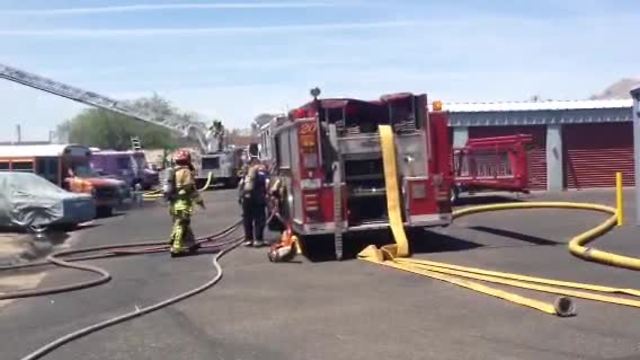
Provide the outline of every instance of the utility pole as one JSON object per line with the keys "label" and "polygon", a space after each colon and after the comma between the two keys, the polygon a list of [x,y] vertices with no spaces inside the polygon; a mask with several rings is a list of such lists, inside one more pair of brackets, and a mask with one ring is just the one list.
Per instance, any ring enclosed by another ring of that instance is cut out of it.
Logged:
{"label": "utility pole", "polygon": [[640,87],[630,91],[633,100],[632,116],[633,126],[634,150],[635,180],[636,221],[636,225],[640,227]]}
{"label": "utility pole", "polygon": [[16,132],[17,140],[17,144],[20,144],[22,142],[21,135],[21,125],[19,124],[17,125],[16,126]]}

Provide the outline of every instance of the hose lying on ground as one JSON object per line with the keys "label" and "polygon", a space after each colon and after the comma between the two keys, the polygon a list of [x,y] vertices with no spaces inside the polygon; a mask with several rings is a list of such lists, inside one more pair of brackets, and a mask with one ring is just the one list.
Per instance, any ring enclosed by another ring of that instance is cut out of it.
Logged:
{"label": "hose lying on ground", "polygon": [[[640,301],[613,296],[601,295],[596,293],[619,293],[635,296],[640,295],[640,290],[630,289],[621,289],[591,284],[583,284],[473,268],[422,260],[405,259],[410,255],[408,241],[404,230],[399,190],[394,135],[391,125],[379,125],[380,142],[382,152],[388,217],[395,244],[384,246],[379,249],[371,245],[358,254],[359,258],[374,263],[443,281],[488,295],[500,298],[550,314],[561,316],[570,316],[575,314],[575,307],[569,296],[634,307],[640,307]],[[453,212],[453,219],[476,213],[491,211],[521,209],[554,208],[589,210],[613,214],[605,222],[572,238],[568,245],[571,253],[583,259],[640,270],[640,260],[585,247],[583,246],[614,227],[620,214],[617,209],[602,205],[562,202],[525,202],[471,207]],[[511,286],[561,295],[553,304],[488,286],[471,280]],[[594,292],[566,289],[567,288],[589,290]],[[617,180],[619,190],[621,187],[621,180]],[[618,199],[618,207],[622,203]]]}
{"label": "hose lying on ground", "polygon": [[[154,242],[145,242],[117,244],[79,249],[65,250],[51,254],[47,257],[46,261],[41,261],[25,264],[2,267],[0,270],[9,271],[39,266],[52,265],[86,271],[98,274],[99,278],[56,287],[24,290],[16,291],[12,292],[0,293],[0,300],[48,295],[63,292],[77,290],[99,285],[109,281],[111,278],[110,274],[103,269],[93,266],[85,264],[73,264],[72,262],[94,259],[108,258],[110,257],[143,254],[168,251],[169,246],[166,241],[156,241]],[[197,244],[205,244],[219,239],[231,233],[239,228],[240,222],[237,222],[232,225],[227,227],[221,231],[211,235],[197,239]],[[228,241],[220,243],[216,242],[210,245],[204,245],[203,248],[219,248],[228,245]],[[62,258],[79,254],[91,253],[108,250],[108,252],[80,257],[73,257],[69,259]]]}
{"label": "hose lying on ground", "polygon": [[244,237],[238,237],[232,241],[229,245],[223,248],[213,257],[212,262],[215,269],[216,273],[209,281],[191,290],[149,306],[137,309],[131,312],[127,313],[102,321],[67,334],[43,346],[31,353],[21,358],[21,360],[34,360],[39,359],[59,347],[65,344],[107,327],[121,323],[157,310],[188,298],[210,288],[220,281],[223,275],[222,269],[218,261],[224,255],[239,245]]}
{"label": "hose lying on ground", "polygon": [[453,213],[453,218],[458,218],[464,216],[483,212],[507,210],[528,209],[563,209],[588,210],[612,215],[599,225],[580,234],[572,238],[568,244],[568,248],[571,254],[585,260],[597,262],[613,266],[621,267],[636,270],[640,270],[640,259],[608,252],[585,246],[616,226],[617,218],[617,211],[615,208],[599,204],[564,202],[524,202],[520,203],[512,203],[489,205],[476,206],[458,210]]}
{"label": "hose lying on ground", "polygon": [[[72,264],[78,261],[163,252],[168,251],[168,245],[166,241],[143,242],[118,244],[60,251],[50,255],[46,261],[40,261],[13,266],[7,266],[0,268],[2,270],[8,271],[49,265],[53,265],[81,270],[99,274],[100,278],[52,288],[26,290],[0,294],[1,300],[35,296],[49,295],[62,292],[82,289],[104,283],[111,279],[110,274],[103,269],[94,266],[83,264]],[[198,287],[155,304],[132,311],[83,328],[63,336],[43,346],[21,359],[26,360],[39,359],[55,349],[65,344],[99,330],[143,315],[183,300],[214,286],[222,277],[222,269],[218,263],[218,259],[241,243],[243,236],[224,241],[224,237],[238,230],[240,221],[216,233],[196,240],[202,249],[212,250],[218,252],[212,259],[216,273],[213,278]],[[73,256],[96,252],[100,253],[81,256]]]}
{"label": "hose lying on ground", "polygon": [[[441,280],[497,297],[522,305],[534,308],[547,313],[562,316],[569,316],[575,314],[575,306],[568,297],[579,298],[632,307],[640,308],[640,300],[604,295],[601,293],[618,294],[636,297],[640,297],[640,290],[558,280],[475,268],[426,260],[411,259],[398,256],[396,246],[392,245],[381,249],[369,248],[359,254],[362,259],[397,269]],[[470,207],[453,212],[453,218],[484,212],[523,209],[566,209],[589,210],[612,214],[609,218],[597,226],[575,236],[569,242],[568,247],[572,255],[588,260],[639,270],[640,259],[610,253],[583,246],[616,226],[616,209],[607,206],[595,204],[560,202],[524,202]],[[555,304],[548,303],[486,286],[469,280],[478,280],[482,282],[498,284],[560,295]]]}

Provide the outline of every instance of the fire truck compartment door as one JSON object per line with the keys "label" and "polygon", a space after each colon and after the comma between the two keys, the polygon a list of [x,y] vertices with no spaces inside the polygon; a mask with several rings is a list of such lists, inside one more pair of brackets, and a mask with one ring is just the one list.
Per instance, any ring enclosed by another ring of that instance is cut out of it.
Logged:
{"label": "fire truck compartment door", "polygon": [[[345,159],[356,159],[360,160],[369,159],[381,158],[382,151],[379,138],[374,135],[357,135],[355,136],[343,137],[338,139],[339,149],[341,156]],[[424,165],[421,170],[416,164],[425,164],[425,140],[421,133],[412,133],[394,136],[399,146],[400,151],[397,155],[402,157],[409,156],[414,160],[415,174],[410,175],[401,170],[401,173],[410,176],[422,176],[426,175]],[[403,171],[404,169],[404,164],[400,164]]]}
{"label": "fire truck compartment door", "polygon": [[401,135],[395,137],[398,151],[397,158],[399,162],[398,167],[401,175],[407,177],[421,177],[427,175],[427,162],[425,154],[426,148],[425,138],[419,133],[415,133],[411,134]]}
{"label": "fire truck compartment door", "polygon": [[338,141],[339,149],[340,153],[344,159],[348,159],[355,158],[360,159],[381,158],[381,152],[380,141],[376,136],[366,135],[361,136],[354,136],[339,138]]}

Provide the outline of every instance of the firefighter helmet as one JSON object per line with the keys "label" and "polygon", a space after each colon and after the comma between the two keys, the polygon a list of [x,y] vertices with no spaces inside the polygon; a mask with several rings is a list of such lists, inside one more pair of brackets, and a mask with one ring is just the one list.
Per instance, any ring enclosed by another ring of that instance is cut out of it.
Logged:
{"label": "firefighter helmet", "polygon": [[189,151],[185,149],[180,149],[174,154],[173,159],[174,163],[178,165],[187,165],[191,163],[191,155]]}

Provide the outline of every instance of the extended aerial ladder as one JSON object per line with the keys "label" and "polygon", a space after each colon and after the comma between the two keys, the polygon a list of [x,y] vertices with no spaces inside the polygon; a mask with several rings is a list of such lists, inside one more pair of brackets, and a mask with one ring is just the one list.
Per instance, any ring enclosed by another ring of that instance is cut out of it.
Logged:
{"label": "extended aerial ladder", "polygon": [[153,114],[145,112],[141,109],[135,108],[125,102],[116,100],[94,92],[88,91],[19,69],[5,65],[0,64],[0,77],[7,80],[79,102],[83,104],[115,112],[132,118],[133,119],[160,126],[179,134],[184,137],[191,138],[197,140],[202,152],[207,152],[209,147],[208,134],[209,130],[202,122],[192,121],[186,119],[178,115],[172,115],[165,117],[159,117]]}

